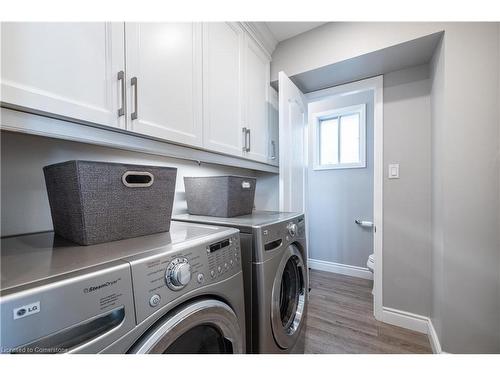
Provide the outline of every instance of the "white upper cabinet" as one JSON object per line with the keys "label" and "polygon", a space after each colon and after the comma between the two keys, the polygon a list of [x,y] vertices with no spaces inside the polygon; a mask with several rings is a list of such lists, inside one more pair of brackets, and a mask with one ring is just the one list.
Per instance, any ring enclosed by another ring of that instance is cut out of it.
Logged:
{"label": "white upper cabinet", "polygon": [[242,110],[242,83],[243,79],[242,68],[243,60],[242,56],[244,43],[244,33],[241,27],[236,23],[203,23],[203,129],[204,147],[211,150],[238,156],[243,156],[243,136],[242,129],[243,125]]}
{"label": "white upper cabinet", "polygon": [[247,140],[247,157],[260,162],[269,163],[268,130],[268,91],[270,79],[270,59],[267,55],[252,37],[246,34],[245,53],[245,101],[244,124],[249,130]]}
{"label": "white upper cabinet", "polygon": [[118,73],[124,70],[124,23],[7,23],[1,23],[1,101],[6,105],[26,108],[39,112],[51,114],[99,124],[123,128],[125,124],[124,117],[117,113],[122,106],[122,81],[118,79]]}
{"label": "white upper cabinet", "polygon": [[202,54],[201,24],[195,23],[126,23],[125,28],[128,94],[127,128],[132,131],[180,143],[196,146],[202,146]]}
{"label": "white upper cabinet", "polygon": [[167,141],[237,156],[268,164],[276,164],[277,140],[271,125],[269,103],[270,56],[254,38],[258,38],[248,24],[234,22],[196,23],[1,23],[1,105],[61,118],[115,127]]}

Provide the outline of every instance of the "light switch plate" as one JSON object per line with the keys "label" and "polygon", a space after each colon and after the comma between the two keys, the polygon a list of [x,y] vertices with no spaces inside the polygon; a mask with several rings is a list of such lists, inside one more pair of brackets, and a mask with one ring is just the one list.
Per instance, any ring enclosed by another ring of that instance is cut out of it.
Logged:
{"label": "light switch plate", "polygon": [[389,164],[388,167],[388,178],[391,179],[399,179],[399,164]]}

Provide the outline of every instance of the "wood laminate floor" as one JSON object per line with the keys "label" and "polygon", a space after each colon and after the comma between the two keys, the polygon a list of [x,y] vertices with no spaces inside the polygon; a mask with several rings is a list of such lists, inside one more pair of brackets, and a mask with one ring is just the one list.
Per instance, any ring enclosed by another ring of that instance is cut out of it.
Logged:
{"label": "wood laminate floor", "polygon": [[306,326],[306,334],[305,353],[382,353],[433,353],[427,335],[408,330],[377,321],[373,315],[373,298],[371,293],[372,281],[333,273],[310,270],[310,285],[311,289]]}

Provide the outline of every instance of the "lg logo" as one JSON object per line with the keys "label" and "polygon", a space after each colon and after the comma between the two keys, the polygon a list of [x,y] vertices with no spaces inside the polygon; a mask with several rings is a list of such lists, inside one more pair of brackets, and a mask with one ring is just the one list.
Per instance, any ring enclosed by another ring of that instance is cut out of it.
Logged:
{"label": "lg logo", "polygon": [[13,311],[13,318],[16,319],[24,318],[24,317],[32,315],[37,313],[40,312],[40,301],[38,301],[33,303],[16,308]]}
{"label": "lg logo", "polygon": [[20,316],[26,315],[24,314],[28,311],[26,309],[22,308],[18,310],[17,311],[17,316],[22,317]]}

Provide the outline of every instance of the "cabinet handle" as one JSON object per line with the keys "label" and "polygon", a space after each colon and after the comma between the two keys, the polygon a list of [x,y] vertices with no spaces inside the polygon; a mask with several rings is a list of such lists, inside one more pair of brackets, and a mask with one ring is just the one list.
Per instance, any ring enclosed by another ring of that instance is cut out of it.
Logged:
{"label": "cabinet handle", "polygon": [[243,152],[246,152],[248,147],[247,144],[247,129],[248,128],[244,127],[242,129],[243,142],[243,146],[242,148]]}
{"label": "cabinet handle", "polygon": [[134,112],[131,113],[131,118],[132,120],[136,120],[138,117],[138,90],[137,77],[132,77],[131,80],[131,85],[134,89]]}
{"label": "cabinet handle", "polygon": [[272,153],[271,160],[275,160],[276,158],[276,145],[274,140],[272,140],[271,143],[272,149]]}
{"label": "cabinet handle", "polygon": [[251,131],[252,130],[248,129],[246,131],[248,138],[248,146],[246,150],[248,152],[250,152],[251,148]]}
{"label": "cabinet handle", "polygon": [[119,71],[117,77],[118,81],[121,81],[121,108],[118,109],[118,117],[124,116],[125,112],[125,98],[126,94],[125,87],[125,78],[124,71]]}

